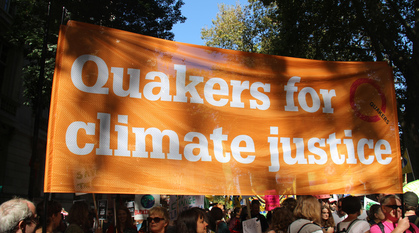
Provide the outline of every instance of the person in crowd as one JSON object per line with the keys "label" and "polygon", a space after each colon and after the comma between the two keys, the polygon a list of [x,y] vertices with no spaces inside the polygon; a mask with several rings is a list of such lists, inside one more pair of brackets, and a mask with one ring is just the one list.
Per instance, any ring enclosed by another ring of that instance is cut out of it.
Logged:
{"label": "person in crowd", "polygon": [[325,198],[323,199],[319,199],[319,197],[314,196],[317,198],[318,198],[318,200],[323,208],[323,206],[325,206],[329,208],[329,201],[327,200],[330,200]]}
{"label": "person in crowd", "polygon": [[260,215],[260,204],[259,200],[255,199],[251,201],[251,218],[256,218],[260,221],[261,225],[262,231],[263,232],[267,231],[269,227],[267,220],[261,213]]}
{"label": "person in crowd", "polygon": [[332,214],[335,223],[335,227],[336,227],[338,223],[342,221],[347,217],[346,213],[342,210],[342,198],[340,198],[337,202],[337,210],[333,211]]}
{"label": "person in crowd", "polygon": [[329,201],[329,207],[332,212],[336,211],[337,209],[337,199],[335,198],[329,198],[328,203]]}
{"label": "person in crowd", "polygon": [[290,197],[286,198],[281,204],[281,207],[284,207],[288,209],[293,213],[294,210],[297,204],[297,202],[295,198]]}
{"label": "person in crowd", "polygon": [[377,193],[376,200],[377,201],[380,203],[381,203],[385,196],[386,198],[387,195],[391,195],[390,194],[380,193],[378,195]]}
{"label": "person in crowd", "polygon": [[225,207],[224,213],[224,217],[225,221],[227,224],[227,226],[230,221],[232,217],[232,210],[231,208],[227,208],[227,210]]}
{"label": "person in crowd", "polygon": [[208,220],[205,212],[202,210],[198,208],[192,208],[183,211],[180,213],[176,221],[176,233],[207,233]]}
{"label": "person in crowd", "polygon": [[281,206],[282,207],[278,207],[273,210],[272,219],[271,225],[270,226],[270,230],[266,233],[286,233],[288,228],[290,224],[294,221],[293,214],[288,208]]}
{"label": "person in crowd", "polygon": [[362,207],[361,203],[358,197],[352,196],[346,196],[342,201],[342,209],[347,215],[347,217],[341,222],[337,224],[336,231],[340,232],[346,229],[346,232],[351,233],[369,233],[370,231],[370,226],[367,221],[359,219],[357,218],[361,215]]}
{"label": "person in crowd", "polygon": [[331,209],[327,206],[322,206],[321,209],[321,226],[323,230],[324,233],[333,233],[334,231],[335,226],[334,221],[332,215]]}
{"label": "person in crowd", "polygon": [[229,222],[228,226],[231,233],[238,233],[242,231],[242,225],[240,217],[241,216],[242,208],[240,207],[235,207],[232,214],[232,217]]}
{"label": "person in crowd", "polygon": [[210,230],[211,230],[216,233],[228,233],[230,232],[228,227],[224,219],[224,215],[223,211],[219,208],[218,207],[214,207],[210,210],[209,214],[210,218]]}
{"label": "person in crowd", "polygon": [[134,224],[138,233],[145,233],[147,230],[147,226],[148,224],[146,218],[145,220],[142,214],[139,215],[135,216],[134,219]]}
{"label": "person in crowd", "polygon": [[409,222],[408,217],[402,218],[402,206],[400,198],[395,195],[388,195],[382,198],[380,202],[382,211],[383,211],[385,218],[384,220],[372,226],[370,232],[373,233],[398,233],[407,232],[405,233],[419,232],[419,228],[415,225]]}
{"label": "person in crowd", "polygon": [[358,217],[358,219],[360,219],[368,222],[368,214],[366,210],[365,212],[365,210],[362,206],[361,213]]}
{"label": "person in crowd", "polygon": [[272,216],[273,212],[272,214],[273,211],[271,210],[269,211],[268,211],[266,215],[265,214],[269,227],[271,224],[272,220]]}
{"label": "person in crowd", "polygon": [[223,212],[225,208],[224,209],[224,204],[222,203],[216,203],[212,206],[215,207],[217,207],[221,209]]}
{"label": "person in crowd", "polygon": [[[269,227],[268,221],[264,215],[260,214],[260,203],[258,199],[253,199],[250,205],[248,206],[243,207],[244,209],[242,212],[241,216],[241,220],[242,222],[252,218],[256,218],[258,222],[259,221],[260,221],[262,232],[265,232]],[[250,212],[250,217],[249,215]]]}
{"label": "person in crowd", "polygon": [[405,209],[405,216],[407,216],[410,222],[410,223],[414,223],[417,227],[419,223],[419,219],[417,215],[416,216],[416,212],[418,205],[418,196],[413,192],[409,191],[404,194],[404,200],[403,198]]}
{"label": "person in crowd", "polygon": [[323,232],[320,226],[321,221],[321,217],[320,212],[321,206],[318,200],[313,196],[299,196],[297,199],[297,204],[294,210],[294,217],[296,220],[292,222],[292,223],[289,227],[288,232],[291,233],[323,233]]}
{"label": "person in crowd", "polygon": [[38,214],[39,218],[39,222],[37,225],[36,229],[36,233],[42,233],[43,231],[42,227],[46,221],[46,233],[52,233],[56,231],[57,229],[61,227],[62,221],[62,216],[61,214],[62,206],[59,202],[52,200],[53,201],[48,201],[47,206],[47,210],[45,214],[44,208],[45,204],[44,201],[39,202],[36,207],[36,211]]}
{"label": "person in crowd", "polygon": [[166,232],[166,230],[169,224],[170,217],[167,209],[163,207],[157,206],[158,207],[154,207],[149,210],[149,216],[147,219],[149,228],[151,233],[162,233]]}
{"label": "person in crowd", "polygon": [[102,229],[103,227],[103,232],[107,232],[108,228],[112,225],[114,225],[114,212],[112,208],[109,208],[107,212],[107,214],[106,218],[103,222]]}
{"label": "person in crowd", "polygon": [[381,207],[379,204],[372,204],[369,210],[368,219],[368,223],[372,226],[380,222],[385,219],[384,213],[382,212]]}
{"label": "person in crowd", "polygon": [[129,210],[126,206],[122,206],[118,208],[116,212],[117,216],[116,226],[114,225],[109,227],[107,231],[107,233],[137,233],[136,228],[133,223],[133,218],[132,220],[131,214]]}
{"label": "person in crowd", "polygon": [[[66,229],[64,233],[90,233],[93,226],[93,223],[89,216],[89,208],[87,203],[83,201],[75,201],[69,211],[68,215],[66,219],[69,224]],[[102,232],[102,229],[98,228],[94,231],[97,233]]]}
{"label": "person in crowd", "polygon": [[14,198],[8,201],[7,201],[0,205],[0,233],[34,233],[37,222],[37,218],[35,206],[33,203],[28,200],[21,198]]}

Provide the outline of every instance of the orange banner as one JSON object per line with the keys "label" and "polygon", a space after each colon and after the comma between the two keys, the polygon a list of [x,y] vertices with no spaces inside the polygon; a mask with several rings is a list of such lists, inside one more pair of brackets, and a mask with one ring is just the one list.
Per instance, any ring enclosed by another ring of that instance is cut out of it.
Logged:
{"label": "orange banner", "polygon": [[348,193],[355,194],[384,193],[402,193],[400,150],[398,124],[392,70],[385,62],[330,62],[241,52],[174,42],[103,27],[71,21],[60,31],[50,113],[44,192],[67,192],[144,194],[149,193],[200,195],[306,194]]}

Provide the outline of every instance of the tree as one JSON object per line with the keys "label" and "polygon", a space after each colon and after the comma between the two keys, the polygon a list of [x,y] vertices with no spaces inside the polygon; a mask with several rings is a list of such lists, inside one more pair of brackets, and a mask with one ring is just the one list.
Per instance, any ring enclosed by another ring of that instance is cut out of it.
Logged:
{"label": "tree", "polygon": [[201,37],[205,42],[206,45],[216,47],[250,52],[265,53],[269,53],[272,39],[275,36],[277,28],[277,24],[271,20],[269,16],[275,8],[274,4],[264,7],[261,2],[253,1],[249,1],[248,5],[242,7],[239,3],[235,6],[231,6],[223,4],[219,4],[219,13],[217,13],[216,19],[212,20],[212,26],[209,28],[203,28],[201,31]]}
{"label": "tree", "polygon": [[[52,79],[55,63],[55,54],[59,25],[69,20],[73,20],[105,26],[170,40],[173,40],[174,35],[171,31],[174,24],[179,23],[183,23],[186,19],[181,13],[180,9],[183,4],[183,0],[127,0],[109,1],[95,0],[89,1],[67,0],[52,3],[49,16],[47,15],[48,3],[44,1],[26,0],[16,0],[14,3],[15,12],[13,25],[5,36],[7,41],[16,46],[25,48],[25,58],[29,64],[24,69],[24,95],[26,98],[26,104],[33,106],[39,100],[41,105],[45,107],[48,106],[52,83]],[[45,71],[45,77],[40,85],[42,86],[42,95],[37,89],[43,43],[47,22],[50,29],[48,40]]]}
{"label": "tree", "polygon": [[[399,110],[399,124],[403,133],[402,137],[403,141],[402,147],[407,148],[410,153],[411,163],[414,172],[419,173],[419,157],[415,154],[419,149],[419,109],[417,105],[419,101],[419,59],[419,38],[417,34],[417,25],[419,21],[419,2],[415,0],[289,0],[259,0],[257,4],[252,0],[250,4],[256,5],[263,3],[266,7],[260,11],[269,10],[264,17],[268,18],[270,22],[275,23],[275,29],[266,37],[268,46],[256,51],[270,54],[331,61],[386,61],[393,67],[395,76],[396,94]],[[213,27],[209,30],[203,30],[203,38],[208,40],[207,45],[211,46],[255,52],[247,47],[253,48],[254,44],[241,38],[247,35],[258,35],[245,30],[240,31],[227,24],[236,25],[241,22],[248,31],[260,25],[262,32],[265,25],[261,24],[250,26],[258,16],[237,8],[221,8],[216,20],[213,21]],[[234,20],[227,20],[227,16],[234,13],[241,16]],[[219,35],[223,38],[228,38],[228,43],[216,37]]]}
{"label": "tree", "polygon": [[89,23],[115,28],[132,32],[156,37],[169,40],[173,40],[175,35],[171,32],[173,25],[179,22],[182,23],[186,20],[186,17],[182,16],[180,8],[184,4],[182,0],[94,0],[88,1],[70,0],[65,0],[60,4],[67,9],[69,19]]}
{"label": "tree", "polygon": [[418,90],[419,86],[419,38],[417,34],[417,25],[419,21],[419,2],[415,0],[337,0],[315,0],[311,1],[299,0],[261,0],[266,4],[276,3],[278,7],[274,17],[280,24],[279,34],[273,43],[274,49],[273,53],[286,56],[336,61],[387,61],[394,68],[399,109],[399,122],[403,133],[404,145],[410,153],[411,163],[414,172],[419,172],[419,158],[416,154],[419,149],[419,109],[417,105],[419,98]]}
{"label": "tree", "polygon": [[24,48],[24,57],[27,64],[23,69],[24,83],[23,92],[26,99],[26,104],[32,107],[34,115],[33,143],[32,154],[30,164],[31,169],[29,193],[29,198],[33,195],[35,188],[36,175],[41,174],[39,165],[43,159],[37,152],[40,115],[41,110],[46,109],[49,104],[55,61],[55,56],[59,25],[70,19],[111,27],[160,38],[172,40],[175,36],[171,31],[174,24],[185,21],[185,17],[181,15],[180,9],[183,4],[183,0],[114,0],[110,1],[94,0],[90,1],[66,0],[50,4],[46,1],[26,0],[14,0],[12,7],[14,8],[13,23],[7,32],[1,35],[1,39],[18,48]]}
{"label": "tree", "polygon": [[[47,45],[47,50],[45,73],[45,78],[44,80],[47,85],[42,85],[42,90],[38,91],[38,83],[40,75],[40,71],[43,48],[43,43],[46,31],[45,31],[47,19],[48,3],[44,1],[24,0],[17,0],[13,2],[13,6],[15,14],[13,16],[13,23],[8,31],[4,35],[4,40],[14,47],[23,49],[26,64],[23,68],[23,92],[25,99],[23,104],[34,106],[38,104],[46,107],[48,102],[52,80],[57,37],[58,31],[51,33],[48,39],[49,40],[54,42]],[[42,92],[42,95],[46,98],[38,98],[39,96],[38,92]],[[57,29],[59,24],[55,24]]]}

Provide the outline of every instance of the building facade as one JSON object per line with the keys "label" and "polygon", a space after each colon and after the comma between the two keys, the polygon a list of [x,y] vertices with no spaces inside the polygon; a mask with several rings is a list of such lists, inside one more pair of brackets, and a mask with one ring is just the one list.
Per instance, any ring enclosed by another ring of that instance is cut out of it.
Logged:
{"label": "building facade", "polygon": [[25,63],[24,57],[23,46],[19,47],[9,43],[5,34],[11,26],[13,22],[13,17],[15,10],[12,0],[0,0],[0,203],[15,196],[35,198],[39,198],[43,195],[42,191],[43,173],[43,162],[42,157],[45,157],[46,133],[47,126],[46,111],[40,121],[39,139],[36,148],[39,159],[32,159],[33,153],[34,118],[30,107],[23,105],[23,88],[22,69]]}

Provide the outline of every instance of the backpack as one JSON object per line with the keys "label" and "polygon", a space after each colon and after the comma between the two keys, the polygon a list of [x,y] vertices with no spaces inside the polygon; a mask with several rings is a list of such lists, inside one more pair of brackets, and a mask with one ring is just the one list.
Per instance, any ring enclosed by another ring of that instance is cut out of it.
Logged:
{"label": "backpack", "polygon": [[[308,222],[304,224],[303,224],[297,232],[297,233],[301,233],[300,232],[306,225],[313,224],[318,226],[319,225],[313,222]],[[290,227],[289,225],[288,230],[287,232],[290,233]]]}
{"label": "backpack", "polygon": [[350,232],[350,230],[353,224],[359,220],[360,219],[356,219],[354,220],[348,225],[347,229],[344,229],[340,230],[340,223],[337,224],[337,232],[335,233],[345,233]]}

